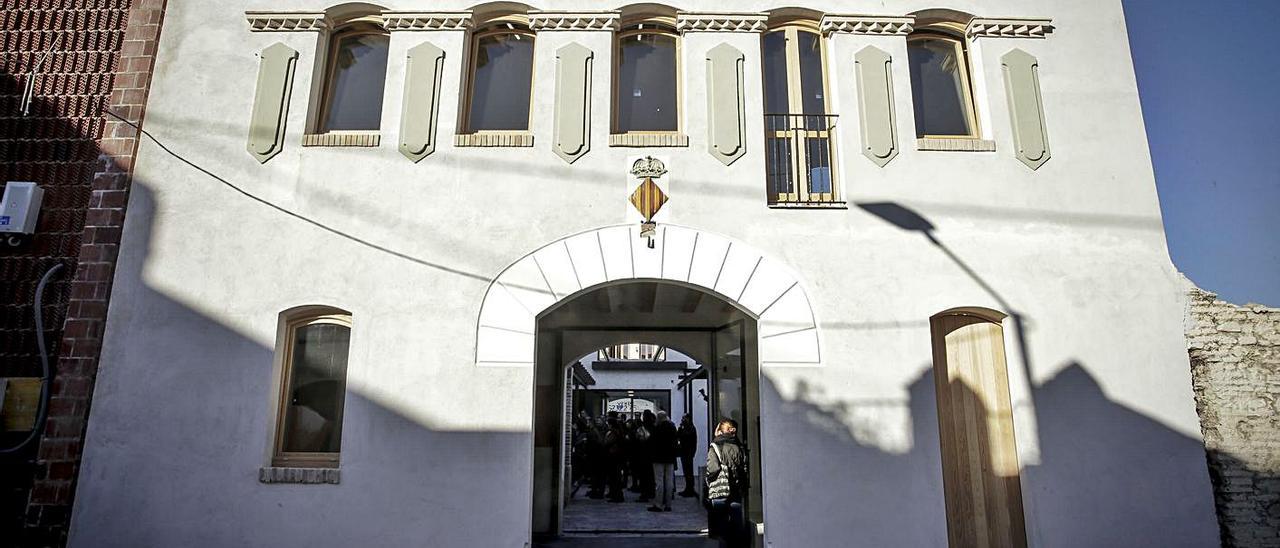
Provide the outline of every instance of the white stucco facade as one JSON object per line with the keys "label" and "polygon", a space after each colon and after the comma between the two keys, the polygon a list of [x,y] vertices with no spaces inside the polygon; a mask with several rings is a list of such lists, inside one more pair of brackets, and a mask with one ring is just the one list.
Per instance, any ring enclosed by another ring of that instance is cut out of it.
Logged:
{"label": "white stucco facade", "polygon": [[[824,35],[842,207],[770,208],[766,200],[760,32],[694,30],[681,35],[681,123],[688,147],[609,147],[612,30],[556,30],[536,34],[530,147],[454,147],[467,34],[464,30],[392,31],[379,147],[302,147],[309,112],[315,109],[317,31],[251,32],[245,11],[323,12],[327,1],[227,1],[169,3],[144,125],[155,140],[140,145],[72,520],[71,546],[463,546],[519,548],[530,542],[535,323],[538,314],[586,288],[625,279],[663,279],[712,291],[759,320],[760,419],[766,543],[771,547],[946,546],[947,527],[933,380],[929,317],[955,307],[983,307],[1022,317],[1022,333],[1006,318],[1005,340],[1029,546],[1202,546],[1217,543],[1217,527],[1183,336],[1179,280],[1168,256],[1120,1],[955,0],[944,7],[983,17],[1049,17],[1055,30],[1046,37],[979,37],[969,40],[975,102],[983,138],[995,141],[995,152],[917,151],[905,36],[835,32]],[[347,309],[352,319],[339,484],[260,484],[259,468],[270,465],[279,377],[279,313],[304,304]],[[728,166],[708,153],[705,53],[724,42],[742,52],[746,153]],[[397,150],[407,50],[425,41],[443,50],[436,151],[414,164]],[[552,151],[556,50],[572,41],[592,51],[590,150],[570,164]],[[281,153],[263,163],[245,151],[261,50],[277,42],[298,52]],[[862,155],[854,55],[870,44],[890,54],[899,154],[882,167]],[[1035,56],[1052,159],[1033,170],[1017,159],[1000,58],[1015,47]],[[668,171],[656,246],[648,249],[628,199],[638,180],[627,171],[643,155],[661,159]],[[822,13],[903,16],[937,3],[812,0],[802,6]],[[521,295],[497,284],[548,249],[565,255],[538,264],[548,290]],[[858,205],[899,205],[931,223],[937,244]],[[405,12],[468,10],[469,4],[395,0],[379,6]],[[533,10],[595,11],[623,7],[547,0]],[[689,0],[671,6],[687,12],[722,12],[724,3]],[[765,13],[780,5],[750,0],[732,5],[734,12]],[[219,179],[294,215],[245,197]],[[707,241],[724,246],[718,261]],[[598,274],[578,266],[601,261]]]}

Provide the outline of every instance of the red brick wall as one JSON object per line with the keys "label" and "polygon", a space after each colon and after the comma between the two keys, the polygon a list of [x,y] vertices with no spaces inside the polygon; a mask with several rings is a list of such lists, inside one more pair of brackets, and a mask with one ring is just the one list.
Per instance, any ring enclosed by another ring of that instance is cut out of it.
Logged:
{"label": "red brick wall", "polygon": [[[141,125],[165,0],[3,0],[0,28],[3,79],[0,100],[0,178],[35,181],[47,190],[36,235],[30,244],[17,250],[0,250],[0,376],[38,376],[40,371],[30,305],[36,281],[50,265],[61,261],[65,266],[45,295],[45,325],[62,327],[47,334],[56,365],[48,416],[38,445],[24,455],[2,461],[6,469],[0,516],[0,538],[31,546],[61,545],[65,543],[117,253],[138,139],[132,126],[105,114],[104,110]],[[53,48],[39,73],[31,115],[22,118],[17,108],[26,73],[40,55]]]}

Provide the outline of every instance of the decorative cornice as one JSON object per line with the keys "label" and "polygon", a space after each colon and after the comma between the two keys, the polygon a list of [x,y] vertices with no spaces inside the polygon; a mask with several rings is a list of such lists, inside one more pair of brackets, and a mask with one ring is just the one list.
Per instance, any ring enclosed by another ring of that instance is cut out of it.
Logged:
{"label": "decorative cornice", "polygon": [[869,35],[906,35],[913,31],[915,20],[915,16],[879,16],[857,15],[825,15],[820,21],[820,29],[823,34],[840,33],[847,33]]}
{"label": "decorative cornice", "polygon": [[383,19],[383,26],[389,31],[423,31],[446,30],[466,30],[472,26],[472,16],[470,11],[424,12],[414,12],[384,11],[380,14]]}
{"label": "decorative cornice", "polygon": [[530,29],[537,31],[578,30],[596,30],[609,31],[618,29],[620,20],[620,13],[615,11],[580,12],[569,11],[528,11]]}
{"label": "decorative cornice", "polygon": [[758,13],[706,13],[684,12],[677,15],[676,29],[680,32],[762,32],[767,30],[767,15]]}
{"label": "decorative cornice", "polygon": [[245,15],[251,31],[258,32],[287,31],[321,31],[329,28],[329,22],[324,12],[283,12],[261,11],[246,11]]}
{"label": "decorative cornice", "polygon": [[970,23],[967,30],[968,38],[989,37],[1036,38],[1044,38],[1055,29],[1050,18],[975,18]]}

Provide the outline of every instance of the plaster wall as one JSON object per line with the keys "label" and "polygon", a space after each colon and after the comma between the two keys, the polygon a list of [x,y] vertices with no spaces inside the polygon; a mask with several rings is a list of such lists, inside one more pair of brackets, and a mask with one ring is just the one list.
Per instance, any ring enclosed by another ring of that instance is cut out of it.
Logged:
{"label": "plaster wall", "polygon": [[[1200,546],[1216,542],[1217,530],[1182,330],[1176,274],[1168,258],[1119,1],[955,1],[949,7],[983,16],[1052,16],[1056,31],[1047,39],[977,38],[972,47],[979,107],[995,153],[916,152],[904,38],[834,33],[826,42],[845,209],[770,209],[765,200],[759,33],[687,33],[683,39],[682,121],[691,146],[642,150],[608,147],[611,33],[602,31],[547,31],[536,36],[532,148],[454,148],[464,32],[392,32],[380,148],[299,147],[311,98],[318,38],[311,32],[250,33],[245,10],[324,10],[324,1],[173,3],[160,42],[145,128],[171,151],[145,140],[140,147],[72,526],[72,546],[525,546],[530,532],[533,371],[526,367],[476,367],[476,319],[491,279],[530,251],[568,235],[630,221],[625,200],[635,184],[628,159],[648,153],[665,161],[671,180],[664,221],[743,242],[795,272],[809,297],[820,331],[821,363],[761,368],[765,540],[772,546],[942,546],[947,540],[927,319],[949,307],[982,306],[1020,314],[1023,328],[1005,323],[1029,544]],[[353,313],[339,485],[266,485],[255,478],[270,458],[278,313],[304,303],[337,306]],[[395,150],[406,49],[427,40],[446,51],[436,153],[412,164]],[[728,167],[707,154],[704,52],[724,42],[745,54],[747,154]],[[882,169],[860,156],[853,54],[871,43],[892,54],[900,155]],[[243,150],[258,64],[255,52],[279,41],[300,52],[282,153],[262,165]],[[555,49],[573,40],[593,51],[591,151],[569,166],[551,151]],[[1015,46],[1037,56],[1053,159],[1034,172],[1014,158],[999,57]],[[933,224],[937,246],[856,206],[888,201],[911,209]],[[804,6],[833,13],[905,14],[936,3],[811,1]],[[466,4],[396,1],[386,9],[465,10]],[[590,10],[600,5],[569,1],[537,3],[539,9]],[[237,194],[218,178],[325,228]],[[691,0],[675,6],[689,11],[721,11],[723,4]],[[778,6],[753,1],[734,4],[734,11],[762,11]]]}

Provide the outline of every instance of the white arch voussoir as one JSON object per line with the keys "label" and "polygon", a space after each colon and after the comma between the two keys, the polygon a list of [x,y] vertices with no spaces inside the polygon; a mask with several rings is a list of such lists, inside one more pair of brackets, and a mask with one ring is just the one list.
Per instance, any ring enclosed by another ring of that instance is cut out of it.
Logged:
{"label": "white arch voussoir", "polygon": [[563,238],[529,253],[502,271],[488,286],[478,317],[476,344],[477,366],[532,367],[535,361],[534,345],[537,315],[579,291],[606,282],[633,279],[655,279],[677,281],[701,287],[739,305],[758,319],[761,366],[801,365],[814,367],[821,363],[819,331],[807,292],[793,271],[750,246],[716,234],[675,225],[660,225],[653,250],[640,238],[638,225],[619,225],[590,230]]}

